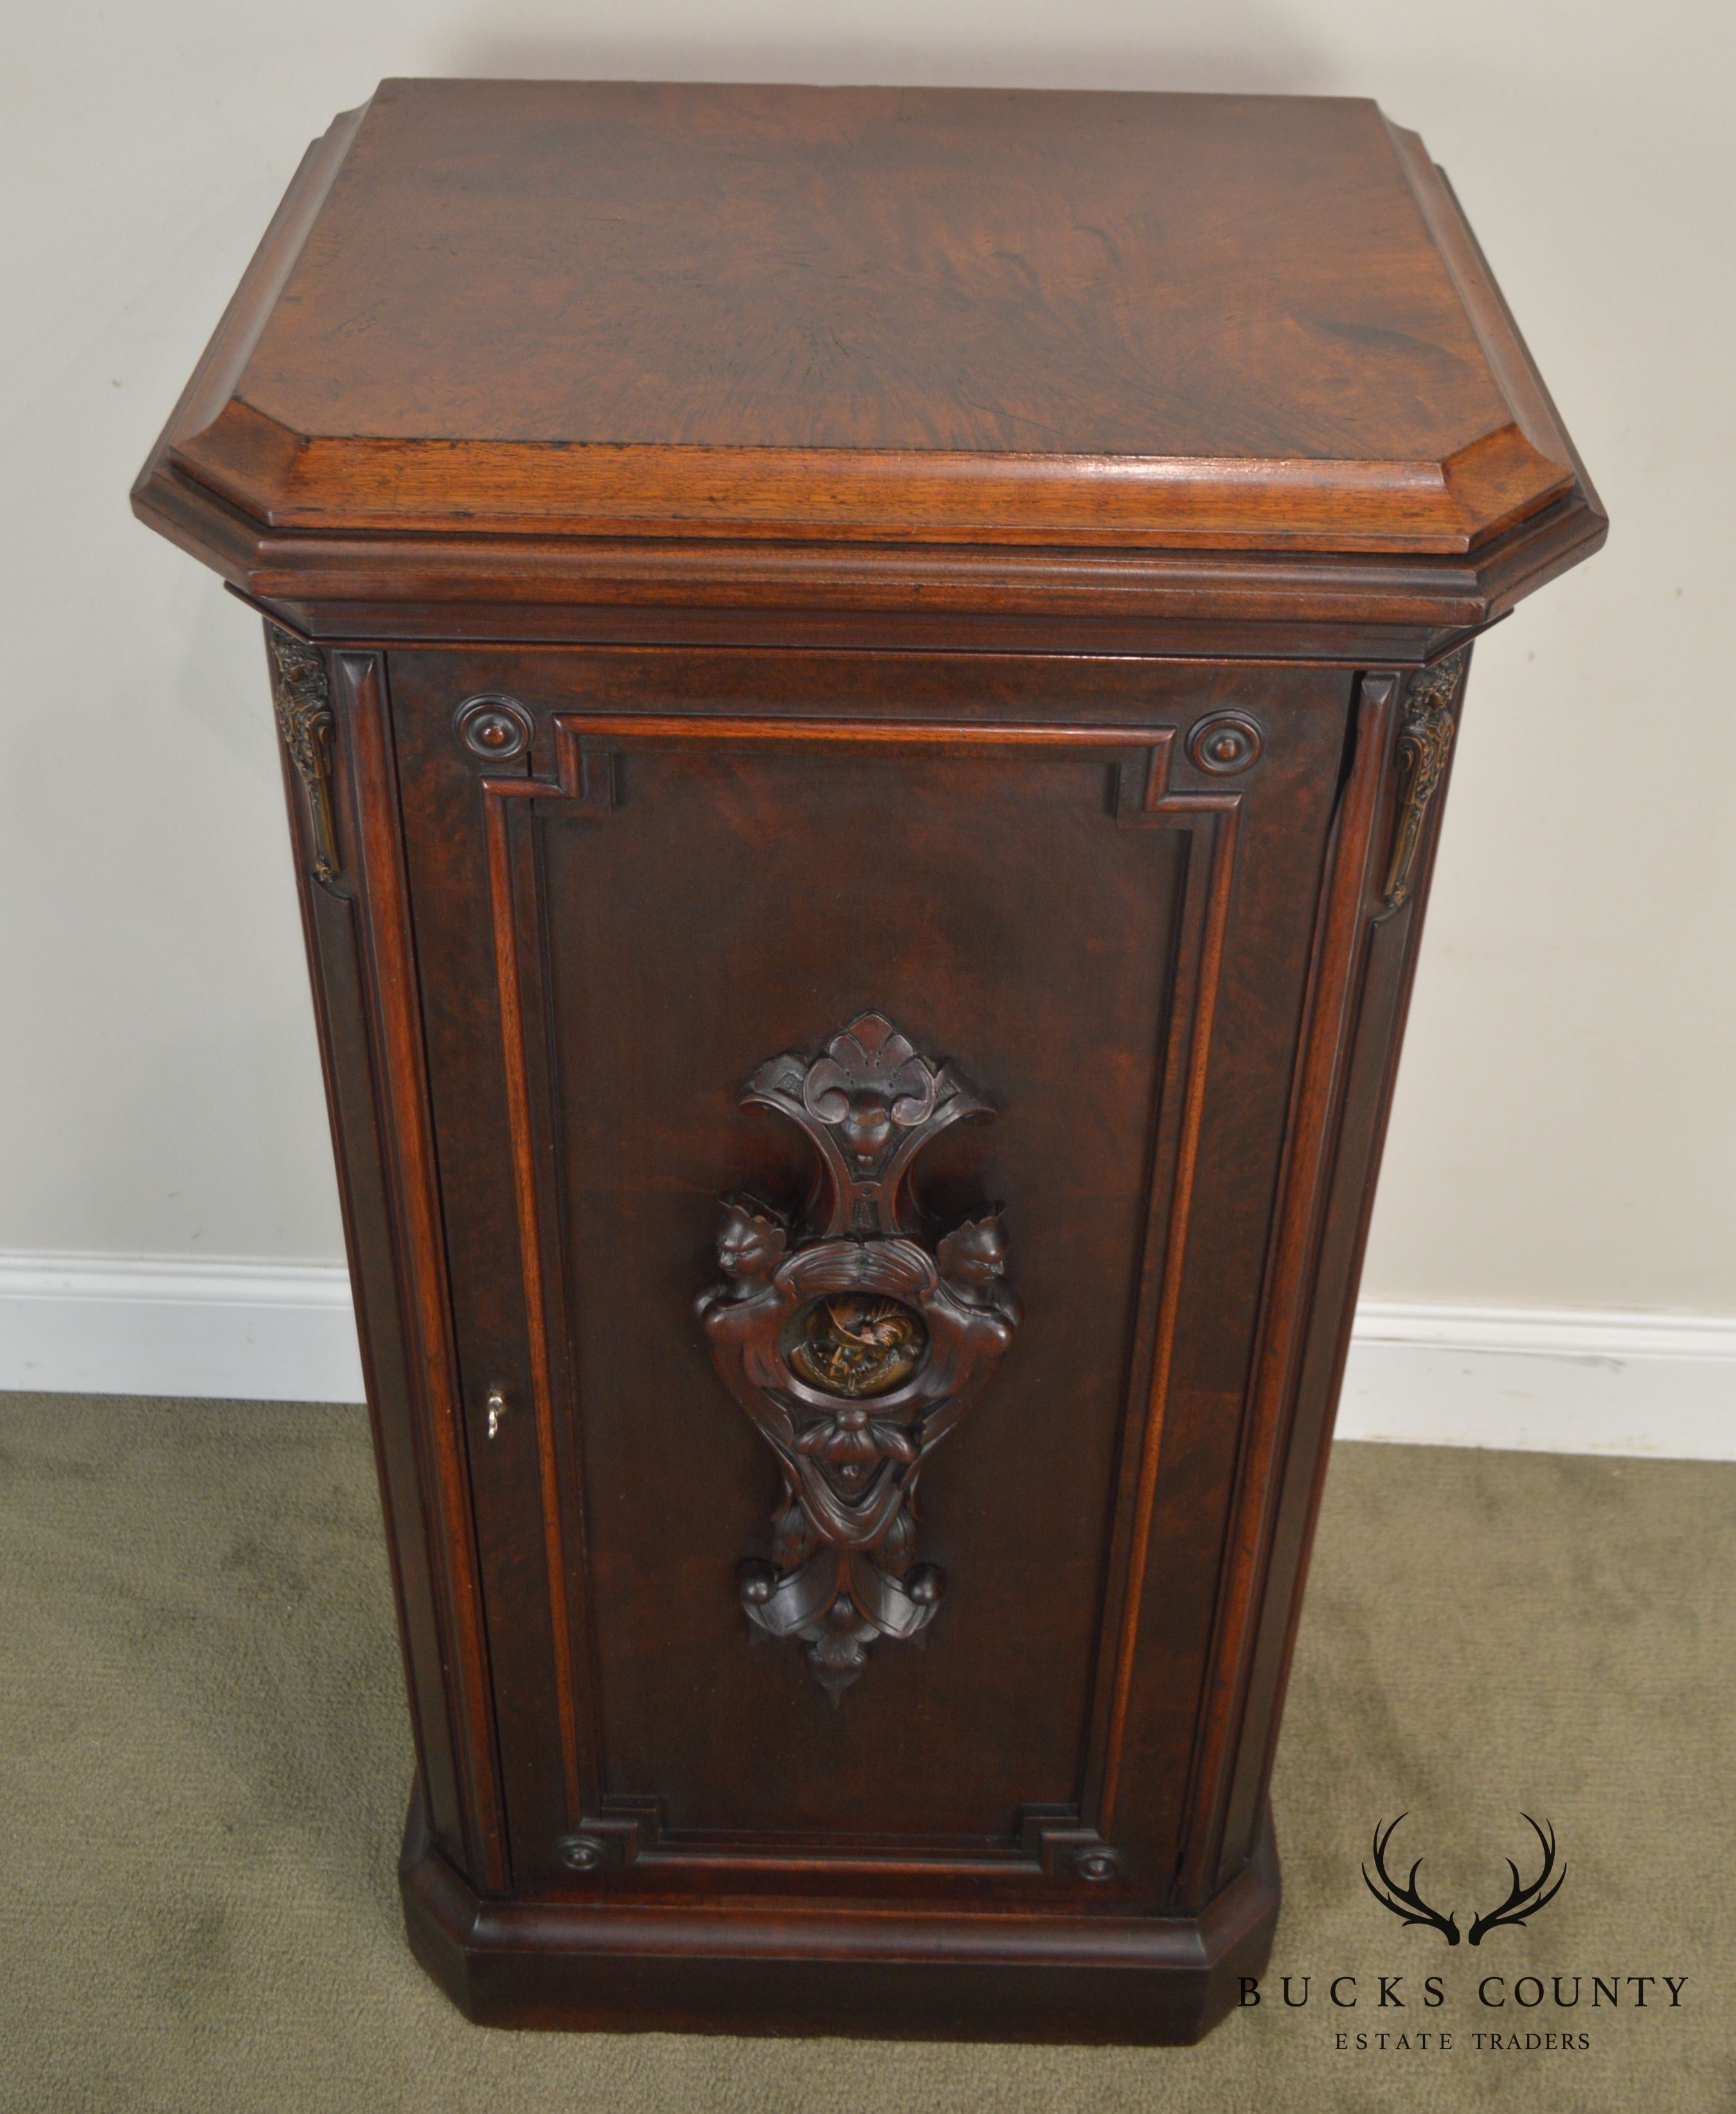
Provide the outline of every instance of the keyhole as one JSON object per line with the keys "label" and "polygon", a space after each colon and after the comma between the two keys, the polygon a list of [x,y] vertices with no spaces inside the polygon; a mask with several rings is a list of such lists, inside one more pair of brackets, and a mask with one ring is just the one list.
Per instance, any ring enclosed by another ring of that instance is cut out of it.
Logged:
{"label": "keyhole", "polygon": [[502,1420],[506,1413],[507,1405],[503,1394],[497,1389],[487,1397],[487,1436],[491,1441],[497,1436]]}

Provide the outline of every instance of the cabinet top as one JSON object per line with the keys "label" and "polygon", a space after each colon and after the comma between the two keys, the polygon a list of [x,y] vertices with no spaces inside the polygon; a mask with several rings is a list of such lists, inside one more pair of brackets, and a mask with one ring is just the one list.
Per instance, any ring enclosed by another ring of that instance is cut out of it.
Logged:
{"label": "cabinet top", "polygon": [[1584,490],[1573,454],[1450,194],[1418,140],[1366,100],[1181,94],[441,80],[391,80],[314,147],[140,486],[186,480],[268,531],[341,533],[1426,554],[1466,553]]}

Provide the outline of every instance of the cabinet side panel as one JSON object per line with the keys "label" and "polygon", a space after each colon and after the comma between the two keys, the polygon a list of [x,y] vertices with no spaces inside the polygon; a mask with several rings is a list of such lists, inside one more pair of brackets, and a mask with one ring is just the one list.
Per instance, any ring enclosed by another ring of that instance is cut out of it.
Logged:
{"label": "cabinet side panel", "polygon": [[286,747],[280,751],[354,1301],[417,1761],[430,1831],[449,1855],[462,1857],[463,1824],[442,1677],[442,1655],[429,1561],[422,1473],[415,1442],[405,1335],[396,1277],[387,1183],[364,1006],[356,905],[350,892],[355,835],[350,775],[343,766],[341,738],[327,752],[339,871],[330,883],[315,878],[317,834],[305,781]]}
{"label": "cabinet side panel", "polygon": [[352,1287],[419,1763],[427,1789],[430,1827],[449,1855],[461,1855],[463,1832],[442,1681],[441,1655],[428,1557],[422,1480],[415,1447],[403,1329],[392,1262],[382,1166],[376,1137],[366,1051],[356,1012],[355,944],[351,911],[328,899],[309,904],[317,1000],[322,1022]]}
{"label": "cabinet side panel", "polygon": [[[1251,1659],[1244,1725],[1229,1782],[1218,1878],[1228,1877],[1250,1854],[1271,1773],[1352,1325],[1451,767],[1450,747],[1425,812],[1415,818],[1420,841],[1411,849],[1414,876],[1395,905],[1388,896],[1407,816],[1404,774],[1395,758],[1386,774],[1384,826],[1375,831],[1360,890],[1364,936],[1354,1023],[1348,1044],[1343,1108],[1322,1219],[1312,1298],[1257,1635]],[[1363,693],[1372,732],[1390,745],[1394,717],[1403,728],[1427,674],[1411,680],[1404,706],[1396,704],[1404,679],[1381,674],[1363,679]],[[1470,657],[1468,647],[1458,655],[1451,680],[1455,726]],[[1395,698],[1393,719],[1378,711],[1376,692],[1389,684]]]}
{"label": "cabinet side panel", "polygon": [[315,968],[315,986],[361,1318],[381,1468],[424,1767],[442,1848],[483,1891],[501,1892],[507,1880],[468,1484],[459,1420],[424,1083],[415,957],[409,930],[396,778],[380,657],[348,652],[331,656],[268,624],[274,697]]}

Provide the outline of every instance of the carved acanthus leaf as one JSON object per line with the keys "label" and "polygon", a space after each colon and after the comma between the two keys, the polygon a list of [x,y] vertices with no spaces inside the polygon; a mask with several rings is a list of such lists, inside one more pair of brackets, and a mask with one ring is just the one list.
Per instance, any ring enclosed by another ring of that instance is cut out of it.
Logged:
{"label": "carved acanthus leaf", "polygon": [[317,649],[269,623],[267,630],[272,667],[274,707],[281,738],[306,799],[315,876],[329,885],[337,878],[339,864],[331,789],[330,757],[334,725],[328,681],[323,658]]}
{"label": "carved acanthus leaf", "polygon": [[1466,654],[1463,649],[1419,673],[1410,684],[1397,744],[1399,786],[1398,817],[1383,893],[1388,913],[1399,909],[1408,897],[1427,816],[1445,771],[1455,730],[1452,707],[1464,666]]}

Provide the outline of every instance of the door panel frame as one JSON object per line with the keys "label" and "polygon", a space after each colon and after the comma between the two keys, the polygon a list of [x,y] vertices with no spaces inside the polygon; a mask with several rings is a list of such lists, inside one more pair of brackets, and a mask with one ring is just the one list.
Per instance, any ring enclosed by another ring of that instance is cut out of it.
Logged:
{"label": "door panel frame", "polygon": [[[1243,789],[1178,791],[1170,783],[1178,727],[1152,724],[1090,725],[559,711],[552,716],[552,775],[486,776],[480,780],[519,1250],[536,1425],[545,1575],[553,1608],[554,1689],[569,1827],[611,1866],[633,1863],[671,1877],[825,1871],[839,1876],[918,1873],[952,1878],[1051,1875],[1109,1843],[1117,1811],[1152,1544],[1167,1396],[1236,866]],[[566,1337],[558,1178],[537,1142],[551,1137],[556,1114],[532,1059],[550,1030],[527,1004],[527,987],[539,984],[546,911],[531,829],[533,815],[604,822],[617,805],[616,755],[682,750],[792,753],[806,748],[831,754],[918,753],[983,760],[1031,754],[1088,757],[1115,766],[1108,819],[1118,826],[1178,830],[1205,853],[1185,862],[1146,1188],[1147,1219],[1129,1362],[1133,1399],[1125,1411],[1106,1576],[1112,1617],[1099,1622],[1079,1796],[1071,1807],[1027,1806],[1007,1841],[910,1852],[924,1837],[878,1846],[662,1830],[655,1798],[605,1795],[582,1559],[584,1497],[576,1433],[568,1441],[575,1533],[563,1519],[556,1375]],[[1161,1875],[1147,1868],[1136,1876],[1147,1897]]]}

